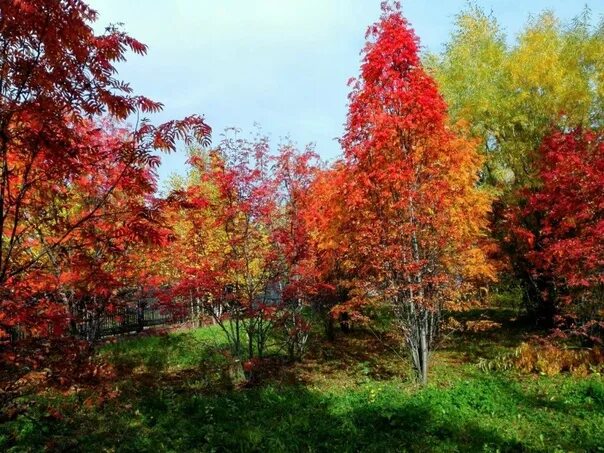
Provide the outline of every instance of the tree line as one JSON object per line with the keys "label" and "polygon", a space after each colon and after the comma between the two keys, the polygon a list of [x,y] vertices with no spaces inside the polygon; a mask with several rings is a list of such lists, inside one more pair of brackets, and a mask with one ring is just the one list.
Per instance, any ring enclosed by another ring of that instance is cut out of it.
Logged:
{"label": "tree line", "polygon": [[[602,342],[604,297],[604,145],[602,131],[604,84],[604,25],[593,26],[588,11],[564,26],[549,12],[531,19],[512,45],[506,39],[495,18],[472,6],[457,15],[454,31],[442,54],[421,54],[419,40],[396,2],[384,3],[380,19],[368,29],[358,78],[350,79],[349,103],[340,159],[327,165],[312,146],[301,149],[289,140],[275,145],[260,131],[251,136],[230,128],[211,143],[211,129],[199,114],[157,125],[141,116],[161,110],[162,104],[134,94],[129,84],[118,79],[115,64],[124,60],[128,50],[143,55],[147,47],[113,25],[99,36],[91,30],[97,14],[81,0],[13,0],[0,4],[0,333],[18,326],[35,338],[67,338],[81,315],[88,320],[119,312],[134,298],[154,298],[164,311],[187,312],[197,322],[214,322],[226,333],[234,357],[247,360],[266,354],[268,342],[277,339],[291,359],[302,359],[314,324],[322,324],[329,338],[337,321],[343,328],[370,323],[376,311],[384,310],[408,351],[420,382],[427,383],[430,357],[450,313],[480,302],[480,288],[511,286],[521,289],[527,312],[537,324],[590,345]],[[157,195],[159,152],[170,153],[180,146],[188,146],[188,175],[171,179],[166,194]]]}

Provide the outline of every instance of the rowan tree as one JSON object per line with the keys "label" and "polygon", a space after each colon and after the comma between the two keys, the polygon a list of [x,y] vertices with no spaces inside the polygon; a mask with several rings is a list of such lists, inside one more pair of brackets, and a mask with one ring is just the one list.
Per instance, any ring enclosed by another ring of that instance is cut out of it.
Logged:
{"label": "rowan tree", "polygon": [[186,259],[181,263],[180,280],[174,291],[184,297],[188,296],[218,323],[227,336],[236,356],[241,358],[246,352],[249,357],[263,353],[269,333],[274,325],[278,304],[269,299],[277,281],[279,265],[276,246],[270,239],[276,206],[274,182],[270,175],[269,139],[261,135],[251,140],[241,138],[236,131],[229,130],[216,148],[207,152],[195,153],[189,159],[194,171],[190,182],[183,191],[173,193],[170,197],[179,202],[184,216],[181,226],[180,239],[185,245],[180,245]]}
{"label": "rowan tree", "polygon": [[175,238],[166,249],[167,257],[180,256],[172,271],[173,293],[192,308],[195,317],[208,316],[223,329],[237,357],[263,355],[269,332],[277,333],[292,359],[300,357],[305,350],[309,327],[303,312],[308,305],[308,295],[315,283],[309,248],[309,239],[305,215],[308,204],[308,188],[314,177],[317,157],[310,147],[301,152],[291,143],[281,144],[273,154],[268,138],[260,134],[250,139],[241,138],[237,130],[227,130],[222,141],[213,149],[192,150],[189,161],[191,169],[186,178],[172,179],[172,190],[167,198],[169,218]]}
{"label": "rowan tree", "polygon": [[291,359],[300,359],[305,351],[311,325],[305,319],[304,310],[310,306],[310,299],[316,291],[316,271],[311,246],[310,231],[306,215],[312,204],[310,188],[318,170],[318,156],[310,146],[301,152],[291,142],[279,146],[277,153],[272,159],[275,188],[276,208],[273,217],[271,237],[278,249],[279,271],[278,285],[281,295],[281,314],[280,323],[288,353]]}
{"label": "rowan tree", "polygon": [[70,197],[64,201],[64,205],[70,206],[74,216],[81,210],[86,212],[99,197],[105,196],[108,186],[114,187],[110,195],[92,218],[67,238],[61,248],[62,256],[55,260],[62,271],[56,291],[62,296],[69,295],[68,302],[70,322],[73,326],[84,324],[81,333],[91,342],[97,340],[100,333],[100,324],[104,316],[123,312],[129,302],[136,298],[143,299],[151,284],[157,284],[150,269],[141,268],[139,251],[165,245],[169,231],[163,224],[158,203],[153,197],[156,177],[151,166],[130,167],[113,160],[109,152],[105,160],[98,153],[94,173],[70,188]]}
{"label": "rowan tree", "polygon": [[308,232],[310,264],[308,268],[313,271],[312,277],[313,281],[311,296],[312,307],[324,322],[326,336],[331,340],[335,339],[334,322],[340,319],[342,330],[346,331],[351,321],[362,320],[362,307],[351,302],[349,295],[354,274],[354,266],[350,255],[352,236],[347,234],[345,222],[347,207],[346,199],[341,194],[340,190],[344,185],[348,176],[345,164],[341,161],[337,161],[330,167],[317,171],[308,189],[307,204],[304,214],[304,221]]}
{"label": "rowan tree", "polygon": [[[104,114],[115,120],[124,120],[133,113],[157,112],[163,106],[144,97],[133,95],[130,86],[116,78],[115,62],[123,61],[128,51],[144,55],[147,47],[112,25],[101,35],[95,35],[91,27],[98,15],[81,0],[8,0],[0,3],[0,244],[0,323],[5,327],[15,324],[23,313],[36,313],[39,319],[55,317],[54,309],[46,308],[48,301],[31,295],[40,293],[41,275],[47,275],[52,259],[68,255],[58,253],[68,241],[70,249],[88,224],[95,222],[118,186],[125,184],[131,171],[147,168],[153,170],[159,161],[153,150],[173,150],[178,139],[208,141],[210,130],[201,117],[195,116],[157,126],[143,118],[136,127],[113,135],[99,119]],[[98,162],[112,164],[117,171],[99,173],[110,178],[91,193],[85,183],[96,184]],[[72,205],[74,190],[80,186],[83,203]]]}
{"label": "rowan tree", "polygon": [[482,163],[474,142],[456,137],[446,126],[446,106],[433,79],[424,71],[418,56],[418,39],[402,15],[398,3],[384,5],[381,20],[369,28],[359,80],[353,80],[346,131],[342,141],[345,154],[346,176],[341,195],[346,201],[345,224],[357,276],[355,283],[356,298],[380,298],[388,302],[402,331],[420,381],[427,383],[429,356],[438,335],[443,307],[449,302],[457,279],[462,279],[467,269],[466,257],[472,257],[472,266],[480,265],[487,276],[490,269],[477,245],[478,238],[485,234],[489,197],[476,187],[478,172]]}
{"label": "rowan tree", "polygon": [[[134,262],[130,253],[138,244],[162,242],[166,230],[160,225],[153,195],[155,188],[154,166],[141,164],[134,166],[120,160],[114,147],[122,147],[124,138],[130,132],[105,120],[101,128],[90,121],[87,138],[95,155],[86,156],[83,152],[80,156],[80,163],[89,158],[90,168],[94,165],[94,172],[66,182],[53,192],[42,192],[31,188],[25,207],[27,231],[22,232],[23,247],[28,247],[26,259],[45,253],[18,278],[10,279],[3,303],[2,324],[16,327],[34,334],[50,333],[49,326],[55,335],[86,320],[89,325],[83,332],[91,340],[95,340],[99,320],[108,307],[118,302],[118,294],[126,289],[139,286],[134,280]],[[83,216],[89,216],[77,229],[70,228]],[[58,236],[62,241],[51,249],[48,242],[55,241]],[[146,279],[138,272],[141,283]]]}

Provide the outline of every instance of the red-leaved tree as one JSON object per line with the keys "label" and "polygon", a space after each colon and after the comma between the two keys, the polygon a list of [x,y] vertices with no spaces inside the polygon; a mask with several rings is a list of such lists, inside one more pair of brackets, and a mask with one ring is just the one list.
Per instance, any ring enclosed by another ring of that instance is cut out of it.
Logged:
{"label": "red-leaved tree", "polygon": [[349,255],[355,264],[355,299],[368,301],[378,299],[387,301],[403,334],[421,383],[427,381],[429,356],[439,332],[442,310],[452,299],[457,285],[468,275],[490,274],[490,269],[477,245],[486,228],[486,214],[489,208],[489,198],[475,187],[481,162],[474,143],[456,137],[446,126],[446,106],[433,79],[423,70],[418,54],[418,39],[402,15],[398,4],[389,5],[384,3],[381,20],[369,28],[360,77],[353,81],[346,131],[341,143],[345,151],[346,177],[341,193],[346,205],[341,231],[348,236]]}
{"label": "red-leaved tree", "polygon": [[[157,126],[143,119],[135,127],[117,130],[111,125],[135,113],[157,112],[163,106],[144,97],[133,95],[130,86],[116,78],[115,62],[124,61],[127,50],[144,55],[147,47],[115,27],[109,27],[103,35],[94,35],[91,25],[98,15],[81,0],[9,0],[0,3],[0,328],[5,329],[23,321],[24,313],[33,322],[56,318],[58,308],[45,296],[51,289],[43,286],[52,279],[41,278],[52,274],[60,264],[56,260],[72,258],[72,250],[88,246],[92,235],[102,228],[106,205],[114,203],[113,214],[126,210],[122,220],[139,215],[146,202],[140,203],[134,211],[125,200],[117,201],[116,192],[136,189],[132,193],[150,196],[154,189],[154,171],[159,162],[154,150],[172,150],[179,139],[208,141],[210,130],[201,117],[195,116]],[[110,120],[100,121],[100,116],[108,116]]]}
{"label": "red-leaved tree", "polygon": [[525,205],[508,215],[514,228],[507,238],[515,248],[517,254],[521,254],[538,298],[543,306],[539,313],[550,315],[545,325],[554,326],[557,319],[567,321],[566,327],[592,342],[601,343],[604,314],[604,180],[604,136],[601,131],[576,129],[569,131],[556,131],[545,138],[540,149],[541,165],[539,174],[540,186],[524,194]]}
{"label": "red-leaved tree", "polygon": [[307,215],[312,205],[310,188],[318,171],[318,157],[312,148],[308,147],[303,151],[299,151],[292,143],[280,145],[277,155],[273,157],[273,171],[275,183],[276,208],[272,225],[271,238],[277,246],[279,263],[278,278],[278,287],[281,294],[282,314],[280,321],[289,358],[301,359],[305,351],[310,330],[310,326],[304,315],[304,311],[309,307],[312,297],[316,294],[318,281],[316,266],[311,245],[310,231]]}

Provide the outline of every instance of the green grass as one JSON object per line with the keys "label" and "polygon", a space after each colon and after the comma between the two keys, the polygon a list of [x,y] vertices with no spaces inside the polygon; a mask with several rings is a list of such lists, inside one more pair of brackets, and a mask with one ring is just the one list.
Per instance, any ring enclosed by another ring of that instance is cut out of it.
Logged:
{"label": "green grass", "polygon": [[128,369],[139,367],[160,371],[168,369],[184,369],[198,366],[209,354],[227,345],[225,335],[217,325],[186,331],[180,331],[165,335],[123,339],[104,345],[99,353],[118,367]]}
{"label": "green grass", "polygon": [[[156,337],[127,339],[105,346],[100,354],[115,365],[115,376],[100,389],[86,389],[66,395],[51,390],[38,396],[28,412],[0,425],[0,451],[36,451],[44,448],[61,451],[371,451],[604,451],[604,381],[596,375],[581,379],[566,375],[551,377],[506,372],[484,373],[476,365],[478,360],[513,348],[522,338],[522,330],[509,321],[496,331],[452,338],[435,356],[430,385],[422,390],[410,378],[409,365],[369,333],[360,332],[338,337],[334,344],[317,340],[306,361],[290,365],[279,357],[269,357],[246,387],[231,382],[224,338],[214,327]],[[98,394],[109,395],[100,400],[93,398]],[[503,314],[485,312],[492,318]],[[481,316],[486,313],[474,313],[466,316]]]}

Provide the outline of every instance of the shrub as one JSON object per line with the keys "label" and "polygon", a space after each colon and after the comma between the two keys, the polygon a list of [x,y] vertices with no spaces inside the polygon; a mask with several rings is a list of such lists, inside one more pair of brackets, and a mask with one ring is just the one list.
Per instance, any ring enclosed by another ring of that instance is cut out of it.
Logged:
{"label": "shrub", "polygon": [[516,369],[526,373],[536,373],[553,376],[563,372],[567,372],[578,377],[586,376],[591,373],[599,373],[604,371],[604,352],[602,348],[582,349],[569,349],[550,343],[523,343],[512,353],[499,356],[491,360],[481,360],[477,366],[484,371],[506,371],[512,369]]}

